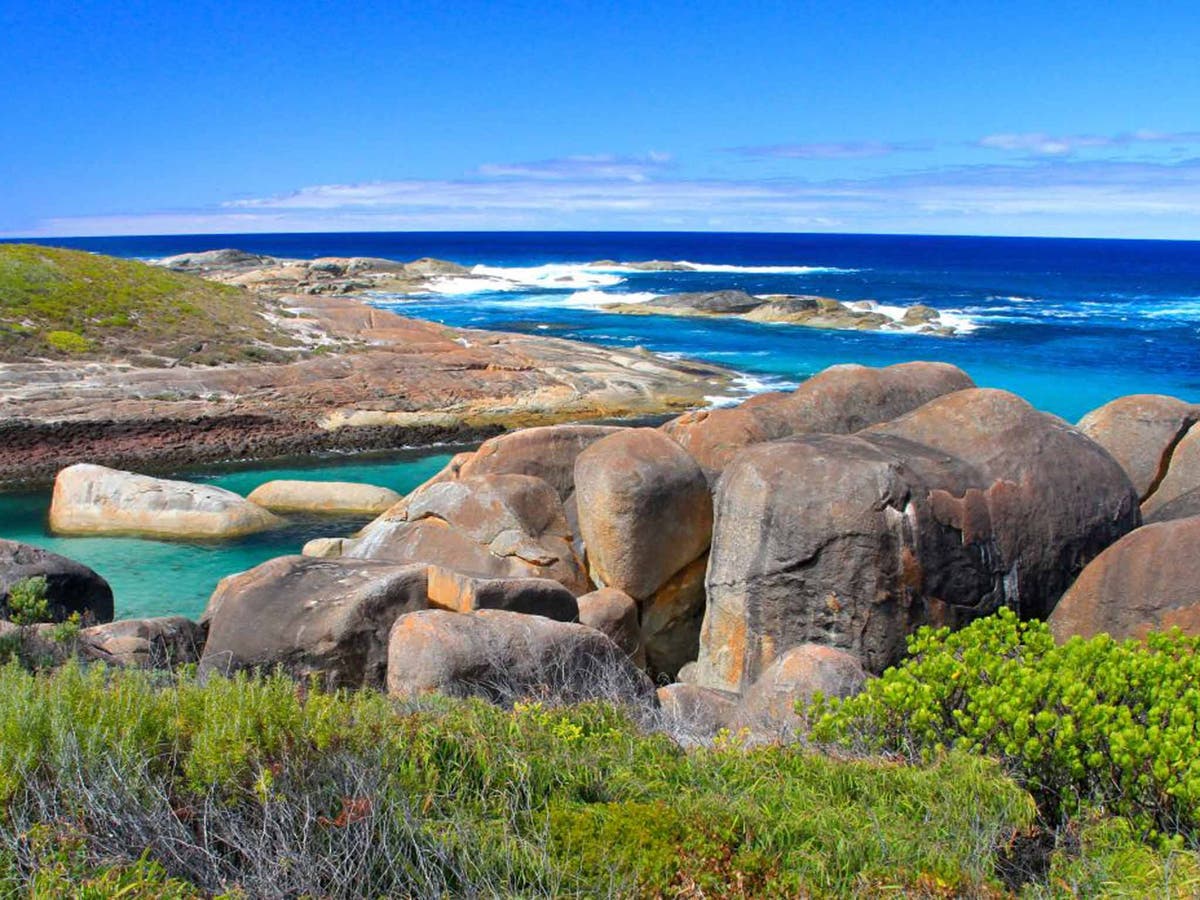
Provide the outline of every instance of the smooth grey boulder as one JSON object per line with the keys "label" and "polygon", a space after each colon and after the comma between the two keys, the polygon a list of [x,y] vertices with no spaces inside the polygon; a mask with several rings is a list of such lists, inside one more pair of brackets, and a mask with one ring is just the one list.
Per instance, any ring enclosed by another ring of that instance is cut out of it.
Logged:
{"label": "smooth grey boulder", "polygon": [[962,460],[979,470],[985,478],[979,490],[959,500],[940,494],[934,498],[949,514],[954,504],[962,508],[954,517],[970,516],[970,508],[984,500],[1005,578],[1004,602],[1026,618],[1046,618],[1061,595],[1095,556],[1141,523],[1137,492],[1125,471],[1104,448],[1058,417],[1036,410],[1022,398],[1001,390],[971,389],[945,395],[904,416],[868,430],[864,435],[890,435],[917,442]]}
{"label": "smooth grey boulder", "polygon": [[524,699],[540,699],[556,702],[578,702],[595,698],[644,706],[656,704],[653,684],[607,636],[587,626],[501,610],[482,610],[468,614],[429,610],[400,616],[392,629],[388,650],[387,685],[389,693],[405,697],[436,692],[452,696],[481,696],[502,704]]}
{"label": "smooth grey boulder", "polygon": [[0,539],[0,615],[7,618],[10,613],[8,606],[9,590],[14,584],[28,578],[45,577],[50,619],[60,623],[76,612],[85,623],[101,623],[110,621],[114,614],[113,592],[107,581],[91,569],[68,558],[28,544]]}
{"label": "smooth grey boulder", "polygon": [[208,628],[208,639],[200,661],[199,672],[227,674],[239,670],[270,670],[278,666],[299,679],[317,675],[331,687],[384,687],[388,636],[393,623],[404,613],[427,608],[426,565],[407,566],[367,560],[321,559],[302,556],[284,556],[220,581],[201,620]]}
{"label": "smooth grey boulder", "polygon": [[753,397],[734,408],[689,412],[665,424],[663,429],[693,455],[713,483],[735,456],[747,446],[794,435],[813,433],[848,434],[903,415],[944,394],[975,387],[968,374],[949,364],[929,362],[909,362],[878,368],[855,365],[831,366],[801,384],[794,392],[765,394]]}
{"label": "smooth grey boulder", "polygon": [[206,627],[181,616],[169,616],[137,619],[126,619],[83,629],[79,635],[79,644],[83,655],[117,665],[140,668],[169,669],[198,662],[202,654],[206,638]]}

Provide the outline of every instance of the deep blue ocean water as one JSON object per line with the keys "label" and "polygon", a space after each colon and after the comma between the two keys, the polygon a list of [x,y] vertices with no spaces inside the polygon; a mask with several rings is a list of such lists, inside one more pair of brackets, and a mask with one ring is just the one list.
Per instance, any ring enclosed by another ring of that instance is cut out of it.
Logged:
{"label": "deep blue ocean water", "polygon": [[[454,325],[545,334],[703,358],[737,369],[750,389],[791,385],[831,364],[846,362],[880,365],[915,359],[941,359],[965,368],[979,384],[1014,390],[1041,408],[1072,420],[1120,394],[1157,391],[1200,402],[1200,242],[823,235],[593,233],[408,233],[239,235],[56,239],[43,242],[140,259],[229,246],[282,257],[377,256],[403,260],[429,255],[481,268],[485,280],[446,279],[435,293],[413,297],[377,296],[375,302],[403,313]],[[345,533],[363,523],[298,521],[287,530],[224,544],[169,543],[122,538],[54,538],[45,531],[46,492],[0,495],[0,536],[40,544],[89,564],[113,583],[119,616],[177,613],[197,616],[218,578],[282,553],[295,552],[315,534]],[[753,293],[810,293],[897,306],[927,303],[969,329],[953,338],[897,333],[838,332],[728,320],[614,315],[596,308],[601,303],[665,293],[738,287]],[[244,493],[274,476],[366,481],[409,490],[442,465],[446,450],[384,459],[311,461],[298,472],[291,463],[200,476]],[[700,271],[639,273],[585,265],[600,260],[687,260]]]}

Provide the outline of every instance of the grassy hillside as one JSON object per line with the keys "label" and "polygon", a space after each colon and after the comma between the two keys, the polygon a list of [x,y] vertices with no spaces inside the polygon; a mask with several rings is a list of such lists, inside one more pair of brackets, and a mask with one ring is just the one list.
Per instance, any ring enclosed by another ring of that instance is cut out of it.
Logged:
{"label": "grassy hillside", "polygon": [[179,362],[188,365],[285,358],[296,342],[282,329],[260,316],[264,301],[240,289],[137,262],[64,249],[20,244],[0,244],[0,362],[44,357],[90,359],[131,358],[140,363],[165,365]]}

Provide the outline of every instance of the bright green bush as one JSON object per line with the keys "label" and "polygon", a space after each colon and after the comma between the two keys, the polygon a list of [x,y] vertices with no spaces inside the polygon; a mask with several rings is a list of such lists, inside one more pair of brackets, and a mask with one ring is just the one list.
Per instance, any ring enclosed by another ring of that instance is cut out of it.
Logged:
{"label": "bright green bush", "polygon": [[811,736],[815,742],[848,744],[929,761],[950,748],[997,757],[1031,790],[1050,821],[1057,823],[1091,805],[1125,816],[1144,832],[1200,838],[1200,640],[1175,632],[1120,644],[1105,636],[1056,645],[1044,622],[1021,623],[1007,610],[958,631],[922,629],[910,641],[908,659],[869,684],[860,695],[840,702],[819,699],[806,711],[814,723]]}
{"label": "bright green bush", "polygon": [[8,617],[14,624],[25,626],[50,621],[49,604],[47,594],[48,584],[45,576],[35,576],[19,580],[10,586],[7,599]]}
{"label": "bright green bush", "polygon": [[77,332],[64,330],[52,330],[45,335],[46,341],[53,349],[70,354],[86,353],[93,347],[92,342]]}

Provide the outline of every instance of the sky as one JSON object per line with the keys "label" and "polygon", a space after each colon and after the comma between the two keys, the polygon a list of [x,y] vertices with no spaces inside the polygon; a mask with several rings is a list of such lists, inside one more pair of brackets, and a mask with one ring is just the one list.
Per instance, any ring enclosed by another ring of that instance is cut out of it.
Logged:
{"label": "sky", "polygon": [[853,2],[657,1],[559,2],[232,2],[0,0],[0,236],[410,230],[665,230],[978,234],[1200,239],[1200,5],[1193,1]]}

